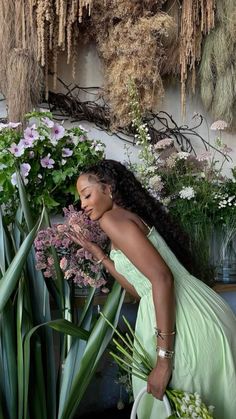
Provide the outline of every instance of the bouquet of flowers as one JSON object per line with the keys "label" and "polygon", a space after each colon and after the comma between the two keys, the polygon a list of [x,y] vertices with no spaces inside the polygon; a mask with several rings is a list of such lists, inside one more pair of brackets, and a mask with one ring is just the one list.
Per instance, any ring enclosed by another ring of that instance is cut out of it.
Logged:
{"label": "bouquet of flowers", "polygon": [[89,219],[84,212],[75,210],[73,206],[69,206],[69,208],[64,208],[65,220],[65,224],[56,224],[49,228],[39,231],[35,240],[36,256],[36,268],[43,271],[44,278],[54,278],[56,274],[54,268],[54,261],[51,250],[54,247],[59,258],[60,266],[66,280],[72,280],[74,284],[81,286],[89,286],[97,288],[103,286],[106,282],[102,275],[101,266],[97,264],[90,253],[70,239],[66,233],[70,233],[79,228],[88,240],[94,242],[106,251],[108,239],[99,226],[98,222]]}
{"label": "bouquet of flowers", "polygon": [[[102,312],[101,315],[113,329],[119,340],[119,342],[116,338],[112,339],[115,346],[113,351],[110,352],[111,356],[121,369],[125,370],[128,374],[133,375],[146,381],[148,376],[153,368],[150,358],[147,352],[136,336],[135,333],[127,319],[123,315],[123,318],[128,330],[123,336],[108,320]],[[213,419],[213,414],[214,406],[209,406],[207,407],[198,394],[194,392],[194,394],[175,389],[167,388],[166,393],[171,405],[173,413],[169,418],[190,418]]]}
{"label": "bouquet of flowers", "polygon": [[4,204],[5,213],[13,212],[17,207],[19,202],[17,185],[16,172],[18,170],[25,185],[27,185],[27,192],[30,199],[30,204],[36,215],[41,209],[43,202],[49,210],[56,208],[61,210],[67,201],[73,202],[72,199],[78,198],[75,185],[76,179],[85,166],[95,163],[104,157],[104,144],[98,141],[92,141],[87,138],[87,131],[81,126],[69,129],[64,129],[63,122],[59,123],[52,120],[52,115],[47,112],[34,112],[27,115],[27,126],[22,131],[20,123],[16,123],[0,124],[0,191],[2,192],[0,198],[0,204]]}
{"label": "bouquet of flowers", "polygon": [[163,204],[166,209],[187,234],[190,239],[192,253],[195,255],[199,268],[198,277],[212,286],[213,279],[222,280],[225,270],[224,265],[227,261],[227,272],[230,268],[232,280],[236,281],[236,168],[231,169],[231,176],[225,176],[224,171],[225,163],[231,159],[230,154],[232,150],[223,142],[222,133],[227,127],[227,123],[221,120],[213,122],[210,129],[218,134],[214,144],[205,143],[205,149],[201,152],[195,153],[180,149],[171,133],[164,138],[154,143],[151,139],[148,125],[142,121],[142,116],[137,96],[132,89],[131,110],[134,128],[136,132],[135,143],[140,147],[138,163],[128,163],[129,167],[147,190]]}

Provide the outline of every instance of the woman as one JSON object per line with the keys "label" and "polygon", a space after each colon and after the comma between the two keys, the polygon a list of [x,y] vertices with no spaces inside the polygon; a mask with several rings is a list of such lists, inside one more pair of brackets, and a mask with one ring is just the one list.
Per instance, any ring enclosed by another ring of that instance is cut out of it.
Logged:
{"label": "woman", "polygon": [[[94,166],[89,168],[78,178],[77,187],[83,209],[92,220],[98,220],[101,227],[111,240],[111,251],[109,257],[95,244],[87,241],[81,232],[74,232],[72,238],[92,253],[97,262],[102,264],[126,290],[140,300],[135,329],[137,335],[152,357],[153,369],[148,378],[147,391],[152,394],[142,400],[139,410],[139,419],[157,419],[165,418],[165,411],[161,401],[167,385],[182,390],[199,393],[206,404],[215,406],[215,419],[234,419],[236,410],[235,386],[236,382],[236,318],[226,303],[210,288],[191,274],[195,266],[191,260],[186,239],[172,222],[164,209],[141,185],[132,173],[121,163],[111,160],[104,160]],[[145,384],[142,380],[133,377],[134,397]]]}

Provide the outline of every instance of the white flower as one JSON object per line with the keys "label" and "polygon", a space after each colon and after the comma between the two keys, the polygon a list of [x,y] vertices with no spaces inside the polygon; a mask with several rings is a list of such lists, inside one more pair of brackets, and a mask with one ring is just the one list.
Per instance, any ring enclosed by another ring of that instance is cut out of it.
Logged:
{"label": "white flower", "polygon": [[190,155],[190,153],[186,152],[178,152],[177,155],[177,159],[181,160],[182,159],[186,160]]}
{"label": "white flower", "polygon": [[195,192],[193,188],[191,187],[183,187],[179,193],[179,196],[183,199],[187,199],[189,200],[195,197]]}
{"label": "white flower", "polygon": [[164,185],[162,181],[161,176],[157,175],[154,175],[154,176],[150,178],[149,182],[149,186],[157,191],[161,191],[163,189]]}

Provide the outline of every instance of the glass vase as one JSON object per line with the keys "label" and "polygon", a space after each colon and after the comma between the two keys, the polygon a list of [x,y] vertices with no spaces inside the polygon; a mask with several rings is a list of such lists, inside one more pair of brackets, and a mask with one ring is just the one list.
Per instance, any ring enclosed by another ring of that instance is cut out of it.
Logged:
{"label": "glass vase", "polygon": [[234,227],[224,225],[221,227],[215,228],[213,232],[212,243],[212,257],[214,268],[214,277],[215,281],[219,282],[228,283],[236,283],[236,231]]}

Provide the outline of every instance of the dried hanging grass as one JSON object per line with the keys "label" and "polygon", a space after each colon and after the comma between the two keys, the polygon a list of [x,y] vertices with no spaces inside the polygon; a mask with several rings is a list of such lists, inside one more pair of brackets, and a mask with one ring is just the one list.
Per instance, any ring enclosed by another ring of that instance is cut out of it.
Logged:
{"label": "dried hanging grass", "polygon": [[180,36],[180,69],[181,91],[181,103],[182,113],[185,114],[186,102],[186,83],[190,72],[192,79],[192,90],[195,91],[196,79],[196,64],[201,60],[201,47],[203,36],[209,33],[214,26],[214,20],[215,0],[183,0],[182,5]]}
{"label": "dried hanging grass", "polygon": [[[129,113],[129,102],[127,88],[130,79],[134,80],[139,93],[141,109],[145,112],[153,108],[154,104],[162,99],[164,92],[160,71],[164,64],[166,57],[165,52],[165,48],[170,45],[176,35],[176,27],[171,17],[164,13],[160,13],[160,7],[163,2],[156,2],[150,0],[145,2],[137,1],[108,1],[106,10],[104,15],[103,4],[103,0],[96,2],[93,9],[92,22],[96,31],[96,36],[99,52],[104,62],[105,74],[105,86],[107,93],[107,99],[111,108],[113,120],[113,126],[127,126],[131,121],[131,117]],[[153,13],[154,8],[158,13]]]}
{"label": "dried hanging grass", "polygon": [[[61,51],[66,51],[68,64],[72,62],[72,75],[74,76],[75,61],[76,49],[75,47],[78,41],[78,37],[79,33],[78,28],[78,24],[82,22],[84,16],[90,16],[92,3],[92,0],[35,0],[31,4],[31,15],[36,17],[36,30],[37,36],[38,60],[42,67],[52,68],[54,75],[53,80],[53,87],[56,88],[57,72],[57,57]],[[46,97],[48,90],[48,86],[46,86]]]}
{"label": "dried hanging grass", "polygon": [[39,65],[36,59],[37,53],[34,29],[29,18],[30,9],[30,5],[28,1],[20,0],[16,2],[11,0],[0,0],[0,58],[1,62],[0,71],[0,87],[7,100],[7,105],[9,118],[13,121],[17,121],[23,118],[24,114],[29,111],[38,103],[41,92],[42,73]]}
{"label": "dried hanging grass", "polygon": [[236,100],[236,66],[235,62],[236,46],[236,4],[234,0],[217,0],[216,7],[216,24],[215,28],[205,40],[200,68],[201,98],[206,109],[210,111],[214,119],[223,119],[227,121],[229,125],[233,126],[236,122],[235,114]]}
{"label": "dried hanging grass", "polygon": [[7,95],[8,109],[8,117],[10,121],[16,121],[23,120],[24,115],[27,111],[32,110],[33,103],[39,103],[40,98],[40,94],[42,90],[41,79],[41,70],[34,58],[24,49],[13,49],[8,59],[7,75],[8,87]]}

